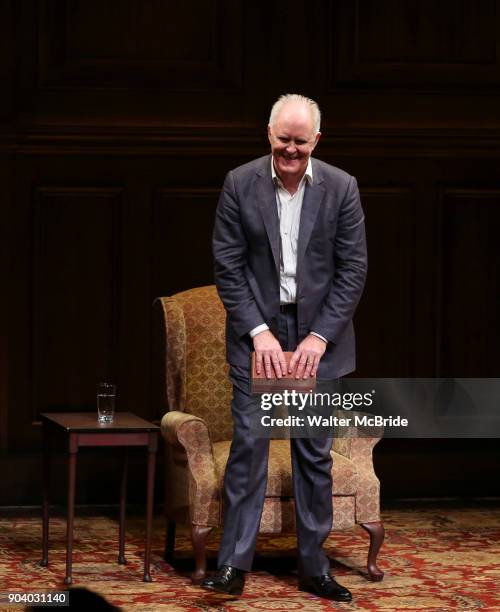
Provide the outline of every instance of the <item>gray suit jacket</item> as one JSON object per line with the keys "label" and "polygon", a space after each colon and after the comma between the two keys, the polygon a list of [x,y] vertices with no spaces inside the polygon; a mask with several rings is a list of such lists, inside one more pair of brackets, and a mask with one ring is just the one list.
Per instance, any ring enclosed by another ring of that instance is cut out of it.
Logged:
{"label": "gray suit jacket", "polygon": [[[318,378],[337,378],[355,370],[355,340],[352,319],[363,289],[367,267],[364,221],[356,180],[343,171],[316,159],[312,159],[313,185],[306,184],[300,220],[297,261],[297,312],[299,341],[313,330],[329,340],[318,370]],[[253,344],[248,332],[265,322],[278,338],[277,322],[280,302],[279,272],[280,254],[280,233],[275,191],[271,175],[271,156],[267,155],[230,171],[226,177],[217,208],[213,239],[216,287],[227,312],[226,339],[227,357],[229,364],[248,366]]]}

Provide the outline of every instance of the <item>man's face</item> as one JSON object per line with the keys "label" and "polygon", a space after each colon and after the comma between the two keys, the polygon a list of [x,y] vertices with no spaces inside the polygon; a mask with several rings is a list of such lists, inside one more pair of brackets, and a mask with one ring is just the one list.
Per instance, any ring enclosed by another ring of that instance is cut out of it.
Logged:
{"label": "man's face", "polygon": [[273,126],[268,125],[268,136],[271,146],[276,172],[284,182],[291,179],[298,180],[303,176],[307,167],[308,161],[320,137],[320,132],[315,133],[311,114],[308,108],[300,104],[289,103],[282,108],[275,120]]}

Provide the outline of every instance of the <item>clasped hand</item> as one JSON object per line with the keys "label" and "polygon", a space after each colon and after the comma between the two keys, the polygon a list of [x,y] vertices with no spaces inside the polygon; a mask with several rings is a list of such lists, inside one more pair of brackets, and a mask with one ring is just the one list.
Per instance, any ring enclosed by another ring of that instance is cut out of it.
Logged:
{"label": "clasped hand", "polygon": [[[254,336],[253,340],[256,357],[256,371],[258,375],[263,371],[267,378],[271,378],[273,374],[273,369],[279,379],[287,373],[287,364],[280,344],[270,330],[266,330]],[[315,335],[309,334],[297,347],[291,358],[288,368],[289,375],[295,371],[295,379],[312,377],[316,375],[320,360],[326,349],[326,343]]]}

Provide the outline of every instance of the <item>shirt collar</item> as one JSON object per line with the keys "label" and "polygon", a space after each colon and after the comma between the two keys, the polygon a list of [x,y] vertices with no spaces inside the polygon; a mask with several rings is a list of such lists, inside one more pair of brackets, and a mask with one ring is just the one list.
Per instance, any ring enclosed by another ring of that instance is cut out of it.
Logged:
{"label": "shirt collar", "polygon": [[[311,159],[309,156],[308,162],[305,173],[301,180],[302,181],[305,177],[309,184],[313,184],[313,175]],[[280,185],[282,185],[281,181],[275,170],[273,158],[271,154],[271,168],[272,178],[273,182],[277,183]]]}

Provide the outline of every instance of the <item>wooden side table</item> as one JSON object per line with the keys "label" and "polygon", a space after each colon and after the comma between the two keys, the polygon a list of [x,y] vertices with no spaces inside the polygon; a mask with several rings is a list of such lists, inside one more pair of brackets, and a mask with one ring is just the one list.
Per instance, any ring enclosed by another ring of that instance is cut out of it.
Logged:
{"label": "wooden side table", "polygon": [[[155,463],[158,441],[159,427],[131,413],[116,412],[112,423],[98,423],[97,412],[81,412],[79,413],[46,413],[41,415],[43,427],[43,552],[40,565],[48,566],[49,523],[50,461],[52,448],[57,439],[62,439],[68,450],[67,528],[66,574],[64,583],[68,585],[72,583],[72,559],[74,508],[77,454],[80,447],[97,447],[110,446],[130,447],[145,446],[148,452],[147,475],[146,531],[143,581],[151,583],[150,568],[151,540]],[[120,495],[119,540],[118,563],[125,563],[124,549],[125,545],[125,516],[127,473],[127,460],[126,454],[122,472]]]}

